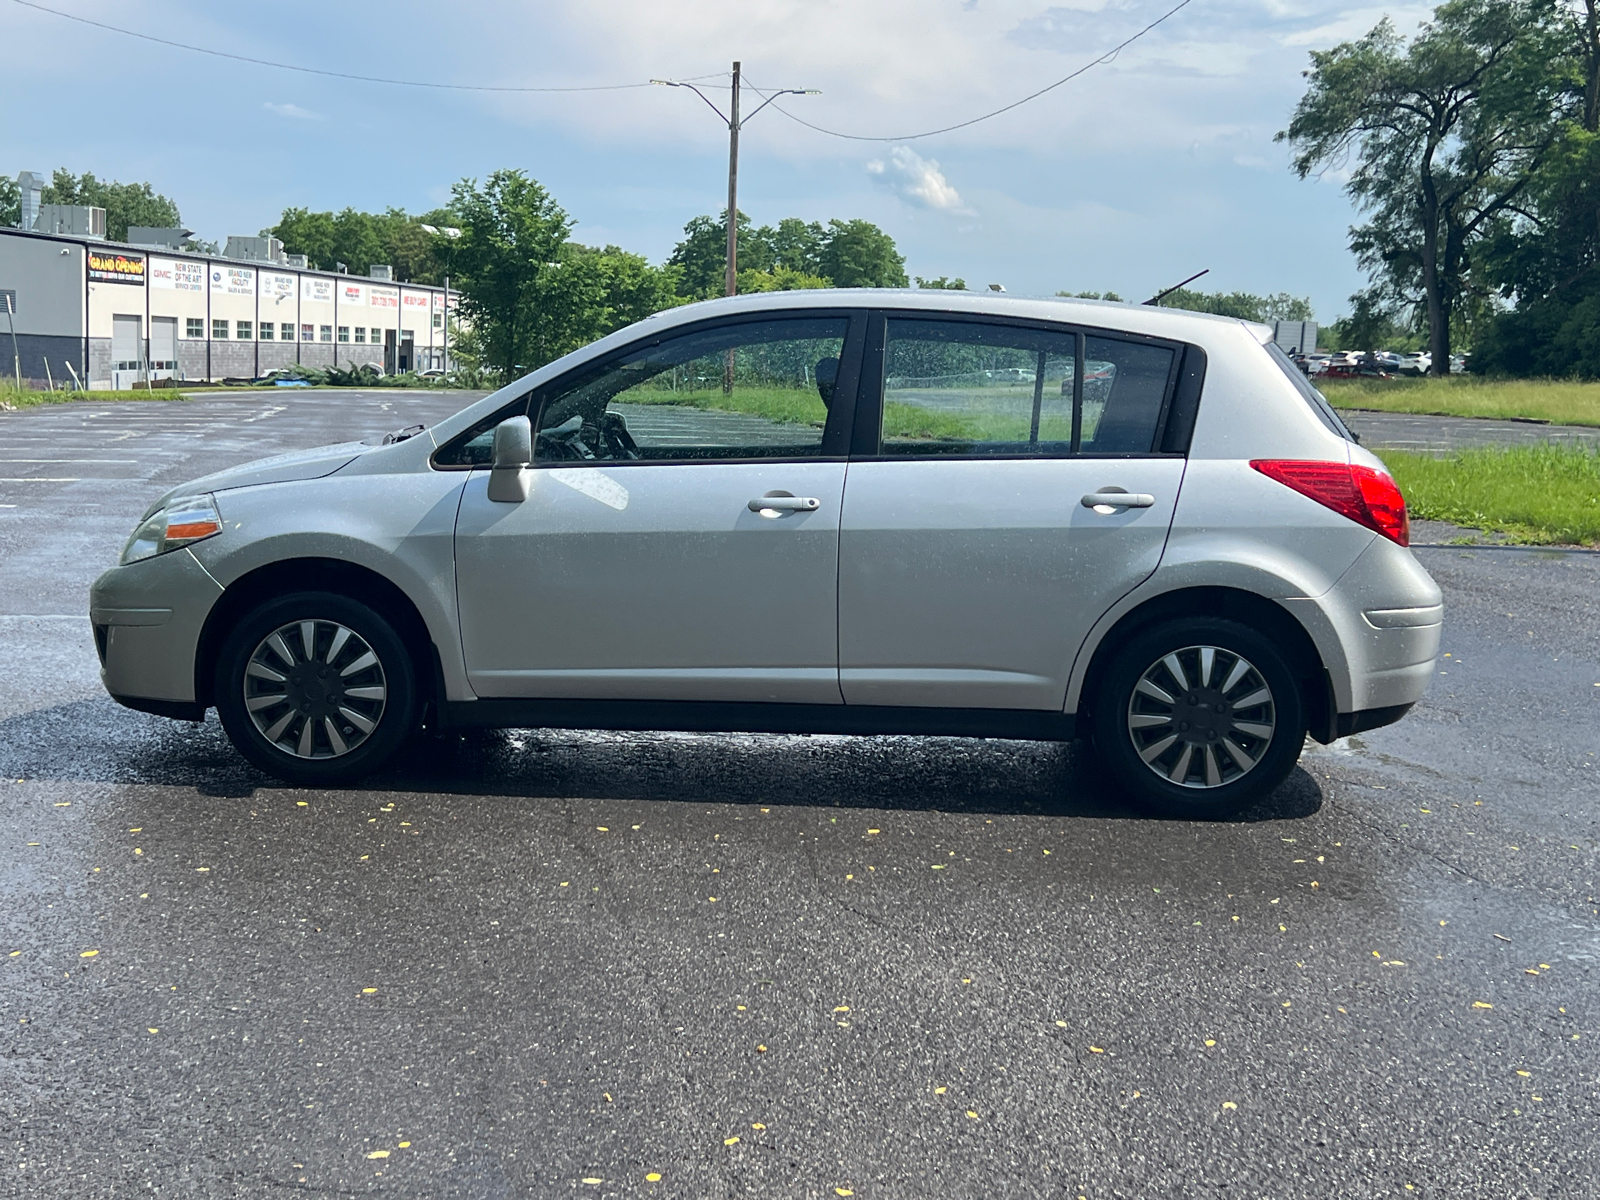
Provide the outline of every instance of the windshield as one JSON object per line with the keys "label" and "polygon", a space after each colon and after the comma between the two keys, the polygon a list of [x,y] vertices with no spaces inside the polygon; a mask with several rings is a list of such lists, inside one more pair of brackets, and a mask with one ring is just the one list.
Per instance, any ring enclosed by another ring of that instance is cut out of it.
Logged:
{"label": "windshield", "polygon": [[1326,399],[1311,383],[1277,343],[1267,342],[1265,348],[1274,362],[1293,384],[1298,392],[1307,402],[1324,425],[1332,432],[1348,441],[1357,441]]}

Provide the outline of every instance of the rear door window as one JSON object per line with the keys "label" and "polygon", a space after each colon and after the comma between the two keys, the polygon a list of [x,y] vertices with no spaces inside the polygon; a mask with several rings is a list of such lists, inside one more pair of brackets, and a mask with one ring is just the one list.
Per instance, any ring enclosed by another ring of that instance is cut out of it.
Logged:
{"label": "rear door window", "polygon": [[890,316],[883,326],[879,434],[873,447],[857,447],[881,457],[1064,457],[1074,455],[1147,455],[1153,453],[1176,372],[1177,347],[1104,334],[997,322]]}

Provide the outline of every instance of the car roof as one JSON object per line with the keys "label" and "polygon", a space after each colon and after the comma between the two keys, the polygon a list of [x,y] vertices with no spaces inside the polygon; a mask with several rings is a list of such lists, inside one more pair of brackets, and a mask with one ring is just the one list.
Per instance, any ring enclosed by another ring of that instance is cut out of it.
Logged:
{"label": "car roof", "polygon": [[1248,329],[1259,342],[1271,340],[1272,330],[1268,325],[1174,308],[1060,297],[1023,298],[976,292],[928,289],[831,288],[768,292],[702,301],[670,309],[645,320],[633,329],[652,323],[670,326],[727,315],[778,310],[858,308],[876,307],[944,313],[993,315],[1090,325],[1108,329],[1201,343],[1218,334],[1219,327]]}

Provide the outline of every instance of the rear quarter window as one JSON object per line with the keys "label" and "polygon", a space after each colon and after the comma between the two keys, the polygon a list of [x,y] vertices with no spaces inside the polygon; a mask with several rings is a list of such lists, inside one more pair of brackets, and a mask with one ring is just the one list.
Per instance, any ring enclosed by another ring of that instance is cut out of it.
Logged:
{"label": "rear quarter window", "polygon": [[1354,442],[1358,440],[1344,424],[1328,401],[1310,382],[1278,344],[1269,342],[1264,345],[1269,357],[1287,377],[1324,426],[1345,440]]}

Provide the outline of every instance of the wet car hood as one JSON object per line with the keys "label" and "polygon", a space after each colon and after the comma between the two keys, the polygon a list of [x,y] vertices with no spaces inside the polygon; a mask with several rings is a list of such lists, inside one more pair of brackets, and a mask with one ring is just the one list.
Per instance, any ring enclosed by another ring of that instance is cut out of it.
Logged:
{"label": "wet car hood", "polygon": [[151,506],[151,513],[173,497],[223,491],[248,486],[315,479],[330,475],[374,447],[373,443],[353,441],[282,454],[245,463],[192,480],[171,489]]}

